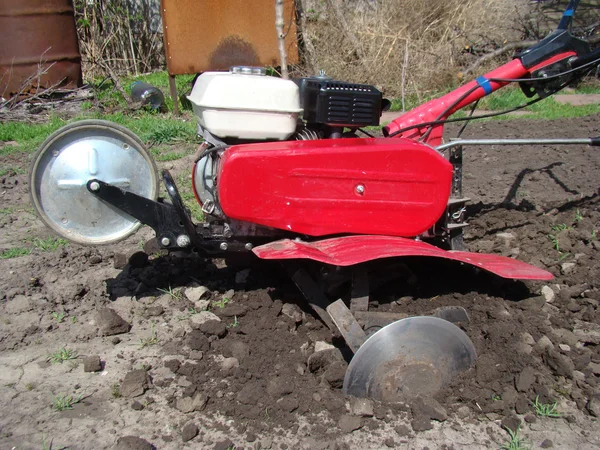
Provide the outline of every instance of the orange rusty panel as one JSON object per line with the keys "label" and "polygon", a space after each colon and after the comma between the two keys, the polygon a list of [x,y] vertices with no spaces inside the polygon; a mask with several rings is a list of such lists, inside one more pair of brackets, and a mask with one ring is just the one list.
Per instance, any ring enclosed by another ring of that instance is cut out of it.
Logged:
{"label": "orange rusty panel", "polygon": [[[64,88],[74,88],[82,85],[81,61],[71,0],[0,0],[0,74],[0,96],[7,98],[19,93],[28,94],[37,90],[54,86]],[[45,71],[38,80],[36,76],[41,68]]]}
{"label": "orange rusty panel", "polygon": [[[277,35],[275,24],[275,0],[161,0],[161,10],[163,22],[168,71],[172,75],[196,73],[211,70],[226,70],[235,65],[279,66],[279,57]],[[288,61],[295,64],[298,60],[298,54],[295,19],[294,0],[284,0],[285,31],[289,30],[286,39]]]}

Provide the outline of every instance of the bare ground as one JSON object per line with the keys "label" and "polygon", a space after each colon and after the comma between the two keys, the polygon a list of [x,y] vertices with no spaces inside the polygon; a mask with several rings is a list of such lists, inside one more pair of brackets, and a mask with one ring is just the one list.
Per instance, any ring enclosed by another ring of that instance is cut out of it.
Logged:
{"label": "bare ground", "polygon": [[[500,253],[546,268],[557,277],[549,283],[507,281],[457,265],[415,259],[406,261],[417,280],[395,280],[372,293],[373,308],[423,315],[442,305],[461,305],[467,309],[472,321],[463,327],[478,349],[478,364],[435,398],[433,414],[417,403],[390,405],[369,402],[362,406],[343,396],[339,384],[346,363],[333,349],[315,356],[315,346],[330,343],[341,346],[308,309],[294,286],[277,266],[253,262],[247,266],[203,259],[139,253],[142,243],[153,235],[147,228],[119,245],[93,248],[70,245],[46,252],[31,243],[52,235],[37,219],[28,202],[27,158],[21,154],[1,157],[1,168],[12,168],[1,178],[0,250],[28,246],[30,254],[0,261],[0,448],[54,448],[151,448],[123,436],[136,436],[161,449],[200,448],[335,448],[467,449],[498,448],[507,441],[506,427],[520,426],[519,434],[534,447],[584,449],[600,447],[598,376],[600,372],[600,209],[599,204],[600,156],[597,150],[583,146],[533,146],[465,149],[465,194],[471,198],[467,244],[472,251]],[[515,120],[473,124],[466,134],[471,137],[586,137],[600,134],[598,115],[579,119],[550,121]],[[558,418],[536,417],[532,405],[536,398],[545,405],[557,402]],[[168,164],[176,176],[189,171],[191,156]],[[57,364],[47,359],[64,347],[78,356]],[[78,402],[59,412],[52,404],[65,395]],[[127,324],[121,323],[104,309],[113,309]]]}

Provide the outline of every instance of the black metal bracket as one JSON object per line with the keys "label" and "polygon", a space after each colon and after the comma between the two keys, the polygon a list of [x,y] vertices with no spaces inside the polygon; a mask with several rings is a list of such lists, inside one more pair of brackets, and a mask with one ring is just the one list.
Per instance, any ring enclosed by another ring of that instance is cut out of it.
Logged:
{"label": "black metal bracket", "polygon": [[[172,179],[168,171],[163,171],[163,179],[173,204],[164,203],[160,201],[155,201],[104,182],[98,179],[90,179],[86,185],[89,192],[103,201],[119,209],[152,228],[155,232],[160,246],[164,248],[177,248],[186,247],[192,243],[196,243],[199,238],[195,232],[195,228],[185,209]],[[186,239],[181,240],[181,236],[187,236],[188,245],[178,245],[178,237],[180,243],[184,243]]]}

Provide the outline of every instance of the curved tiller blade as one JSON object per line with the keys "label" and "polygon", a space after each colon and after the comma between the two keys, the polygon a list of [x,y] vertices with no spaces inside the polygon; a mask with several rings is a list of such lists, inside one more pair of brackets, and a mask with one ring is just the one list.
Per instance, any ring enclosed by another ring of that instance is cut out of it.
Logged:
{"label": "curved tiller blade", "polygon": [[416,395],[430,395],[435,393],[459,373],[471,367],[476,359],[476,352],[472,342],[462,330],[448,321],[435,317],[420,316],[403,319],[386,326],[368,338],[356,352],[348,367],[344,380],[343,389],[345,394],[360,397],[366,397],[388,402],[392,402]]}

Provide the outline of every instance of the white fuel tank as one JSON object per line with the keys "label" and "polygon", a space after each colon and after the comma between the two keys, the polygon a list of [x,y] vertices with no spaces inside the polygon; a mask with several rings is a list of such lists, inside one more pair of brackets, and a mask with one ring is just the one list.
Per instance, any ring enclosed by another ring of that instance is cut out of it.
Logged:
{"label": "white fuel tank", "polygon": [[264,75],[264,68],[235,67],[229,72],[206,72],[199,76],[188,98],[192,104],[194,112],[201,126],[220,138],[232,138],[264,140],[268,139],[283,140],[292,135],[296,129],[298,116],[301,111],[298,86],[292,81]]}

